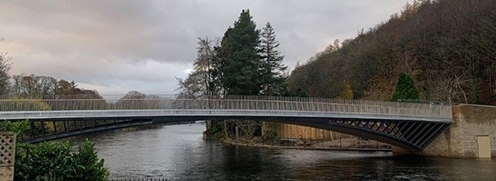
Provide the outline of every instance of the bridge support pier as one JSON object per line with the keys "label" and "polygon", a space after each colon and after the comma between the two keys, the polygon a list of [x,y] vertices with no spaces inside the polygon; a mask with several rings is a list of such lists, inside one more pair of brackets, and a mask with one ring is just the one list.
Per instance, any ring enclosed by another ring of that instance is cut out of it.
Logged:
{"label": "bridge support pier", "polygon": [[480,154],[480,150],[487,149],[487,146],[484,148],[478,145],[478,137],[489,137],[490,151],[492,157],[496,157],[496,106],[488,106],[463,104],[461,105],[453,106],[453,117],[454,123],[450,128],[436,138],[428,147],[421,151],[417,152],[411,152],[399,147],[393,147],[393,153],[398,154],[411,154],[427,156],[453,157],[456,158],[475,158],[484,157],[484,155]]}

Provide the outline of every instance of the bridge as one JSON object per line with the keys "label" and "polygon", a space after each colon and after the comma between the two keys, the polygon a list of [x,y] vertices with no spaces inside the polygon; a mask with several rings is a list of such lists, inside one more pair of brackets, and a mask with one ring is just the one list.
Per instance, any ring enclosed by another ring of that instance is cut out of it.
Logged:
{"label": "bridge", "polygon": [[106,99],[0,99],[0,120],[29,120],[32,128],[30,134],[24,138],[27,142],[33,143],[64,138],[76,135],[123,128],[168,123],[202,120],[223,120],[227,119],[244,120],[258,120],[293,124],[318,128],[354,135],[387,143],[413,151],[419,151],[424,149],[453,123],[451,106],[433,104],[350,100],[339,100],[315,98],[260,97],[254,96],[234,96],[218,99],[176,99],[158,96],[153,98],[127,99],[110,100]]}

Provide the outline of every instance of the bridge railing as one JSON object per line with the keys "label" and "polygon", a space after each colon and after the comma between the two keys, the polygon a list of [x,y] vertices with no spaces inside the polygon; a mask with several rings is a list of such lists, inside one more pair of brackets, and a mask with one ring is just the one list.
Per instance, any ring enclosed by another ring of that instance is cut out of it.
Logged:
{"label": "bridge railing", "polygon": [[353,100],[342,100],[315,98],[296,98],[274,97],[240,96],[231,96],[221,99],[201,99],[197,100],[191,99],[182,99],[158,98],[106,100],[102,99],[0,99],[0,111],[28,111],[83,110],[125,110],[148,109],[200,109],[245,110],[294,111],[327,112],[352,114],[385,115],[395,116],[399,115],[406,116],[442,118],[452,118],[452,113],[451,106],[447,105],[424,104],[418,103],[387,102],[375,101]]}
{"label": "bridge railing", "polygon": [[289,97],[257,96],[236,96],[228,96],[227,99],[234,100],[254,100],[265,101],[275,103],[281,102],[286,103],[292,103],[296,102],[303,106],[303,110],[316,111],[340,112],[347,113],[356,113],[360,114],[364,113],[369,114],[394,115],[420,116],[425,117],[452,118],[452,109],[451,105],[447,105],[430,103],[398,102],[377,101],[363,100],[334,99],[326,98],[298,97]]}

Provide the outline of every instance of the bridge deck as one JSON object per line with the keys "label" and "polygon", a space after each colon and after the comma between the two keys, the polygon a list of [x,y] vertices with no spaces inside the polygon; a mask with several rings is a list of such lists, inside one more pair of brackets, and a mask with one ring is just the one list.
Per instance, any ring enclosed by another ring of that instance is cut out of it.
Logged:
{"label": "bridge deck", "polygon": [[[171,121],[211,120],[228,119],[261,120],[304,125],[356,135],[381,141],[413,150],[421,150],[453,123],[451,112],[451,106],[427,104],[346,100],[340,100],[301,98],[296,99],[280,98],[185,100],[176,100],[161,98],[154,99],[123,99],[109,102],[101,99],[23,100],[0,100],[0,120],[19,120],[28,119],[34,122],[39,121],[46,121],[59,122],[74,121],[83,121],[85,125],[88,120],[150,120],[145,122],[133,123],[133,126],[161,123]],[[88,130],[76,132],[64,129],[68,132],[47,136],[43,129],[43,134],[47,140],[71,135],[117,128],[122,126],[114,125],[110,128],[106,123],[103,128],[94,123],[93,130]],[[39,107],[46,108],[40,111]],[[44,140],[40,138],[36,140]]]}

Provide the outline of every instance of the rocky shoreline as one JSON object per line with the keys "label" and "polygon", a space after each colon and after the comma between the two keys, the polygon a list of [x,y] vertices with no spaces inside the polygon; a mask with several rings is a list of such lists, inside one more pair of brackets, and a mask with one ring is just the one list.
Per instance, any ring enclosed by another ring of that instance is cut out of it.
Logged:
{"label": "rocky shoreline", "polygon": [[290,149],[313,150],[324,150],[347,151],[391,151],[391,145],[371,140],[367,140],[356,138],[345,138],[337,140],[327,141],[314,141],[294,139],[283,139],[276,142],[262,142],[257,138],[252,139],[240,139],[236,140],[230,139],[226,139],[222,140],[223,143],[231,145],[243,146],[258,147],[280,149]]}

